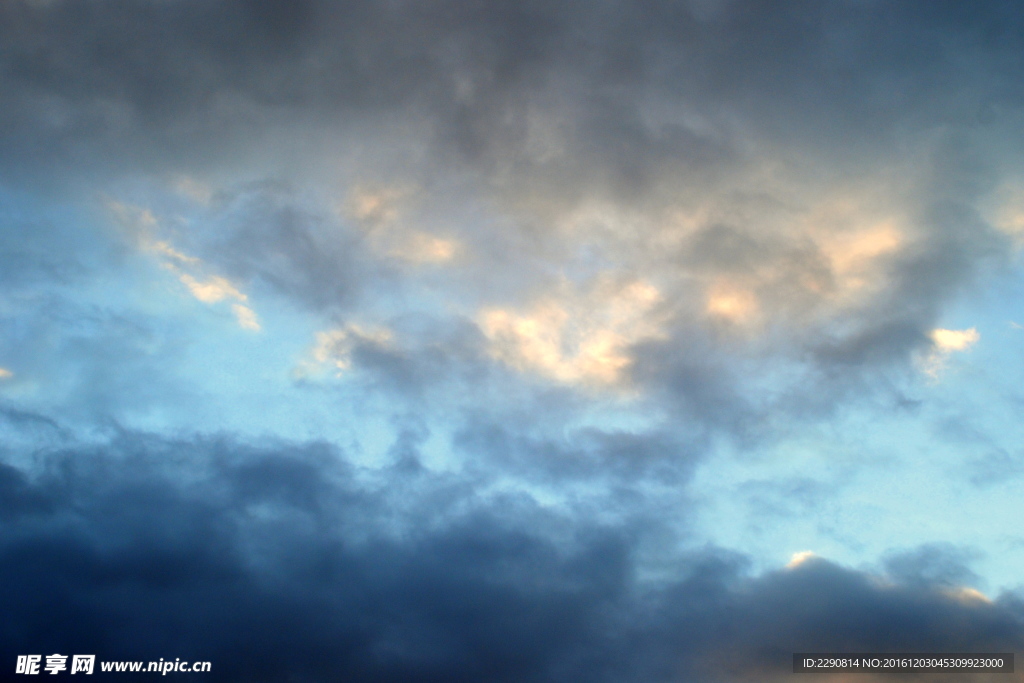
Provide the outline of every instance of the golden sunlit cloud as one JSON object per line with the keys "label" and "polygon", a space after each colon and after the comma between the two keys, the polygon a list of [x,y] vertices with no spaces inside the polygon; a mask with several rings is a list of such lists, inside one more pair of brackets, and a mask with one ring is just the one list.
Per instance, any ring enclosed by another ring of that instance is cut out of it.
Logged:
{"label": "golden sunlit cloud", "polygon": [[784,567],[788,569],[793,569],[798,567],[810,560],[819,557],[812,551],[807,550],[797,552],[792,555],[789,561]]}
{"label": "golden sunlit cloud", "polygon": [[811,288],[826,299],[829,305],[842,307],[856,305],[885,286],[885,269],[892,257],[908,244],[908,227],[898,206],[893,204],[891,194],[893,188],[874,182],[865,182],[829,194],[822,200],[810,207],[798,222],[799,228],[793,236],[796,241],[805,238],[812,240],[827,267],[828,281],[813,282]]}
{"label": "golden sunlit cloud", "polygon": [[937,379],[945,368],[948,356],[954,352],[968,351],[981,337],[975,328],[956,330],[937,328],[929,334],[933,344],[932,351],[925,358],[923,362],[923,372],[933,379]]}
{"label": "golden sunlit cloud", "polygon": [[861,293],[871,285],[880,282],[878,276],[879,260],[897,251],[903,245],[903,237],[891,222],[886,222],[881,224],[853,232],[834,234],[820,238],[819,245],[823,252],[829,260],[837,289],[837,294],[840,299],[846,299]]}
{"label": "golden sunlit cloud", "polygon": [[258,318],[252,309],[242,304],[233,304],[232,309],[238,323],[243,329],[254,331],[260,331],[261,327]]}
{"label": "golden sunlit cloud", "polygon": [[174,272],[195,298],[204,303],[212,305],[227,300],[233,300],[239,303],[232,304],[232,311],[240,327],[250,331],[258,331],[262,330],[257,314],[246,304],[249,298],[230,281],[220,276],[211,276],[202,281],[187,273],[182,271],[172,263],[163,263],[164,267]]}
{"label": "golden sunlit cloud", "polygon": [[944,352],[955,351],[962,351],[966,350],[972,346],[981,338],[975,328],[971,328],[963,330],[952,330],[939,328],[932,331],[930,336],[937,349]]}
{"label": "golden sunlit cloud", "polygon": [[0,367],[0,380],[7,379],[13,377],[13,372],[6,368]]}
{"label": "golden sunlit cloud", "polygon": [[[914,217],[907,214],[900,184],[891,178],[871,178],[836,189],[813,179],[792,175],[776,164],[766,163],[764,168],[739,175],[720,187],[703,192],[674,191],[671,200],[644,209],[591,198],[566,207],[541,192],[513,205],[552,226],[551,242],[558,245],[543,257],[578,259],[586,269],[596,262],[611,270],[638,273],[657,283],[667,301],[676,307],[676,314],[707,319],[754,342],[751,334],[768,330],[801,333],[810,328],[832,327],[851,313],[858,316],[889,288],[901,254],[915,243]],[[771,188],[771,193],[786,200],[769,208],[751,199],[744,188],[756,182]],[[690,297],[700,292],[699,301]]]}
{"label": "golden sunlit cloud", "polygon": [[248,298],[242,293],[228,280],[219,276],[213,276],[205,280],[201,281],[186,273],[180,273],[179,278],[182,283],[186,285],[194,297],[200,301],[211,304],[219,302],[229,298],[244,302]]}
{"label": "golden sunlit cloud", "polygon": [[158,241],[153,243],[151,250],[167,257],[174,261],[184,264],[196,264],[201,263],[199,259],[195,257],[189,256],[177,250],[171,246],[169,242],[163,241]]}
{"label": "golden sunlit cloud", "polygon": [[942,591],[946,596],[964,604],[991,604],[991,599],[976,589],[968,587],[955,587]]}
{"label": "golden sunlit cloud", "polygon": [[563,382],[606,385],[622,382],[624,370],[630,365],[629,346],[643,339],[659,336],[657,325],[650,318],[651,310],[660,299],[660,293],[648,283],[634,282],[618,288],[601,285],[588,297],[547,297],[526,313],[497,308],[485,309],[479,315],[479,326],[490,342],[491,356],[520,371],[533,371]]}
{"label": "golden sunlit cloud", "polygon": [[753,293],[725,282],[720,282],[711,288],[708,295],[706,305],[706,313],[714,318],[736,324],[742,324],[750,322],[755,318],[759,310],[758,302]]}

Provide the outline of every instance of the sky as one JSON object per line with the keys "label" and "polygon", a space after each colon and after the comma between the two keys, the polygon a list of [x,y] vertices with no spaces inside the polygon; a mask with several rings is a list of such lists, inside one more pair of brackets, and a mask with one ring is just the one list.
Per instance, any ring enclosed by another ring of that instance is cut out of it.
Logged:
{"label": "sky", "polygon": [[[210,660],[212,671],[179,680],[230,681],[763,682],[848,680],[841,675],[792,674],[793,652],[1024,652],[1024,309],[1024,10],[1015,2],[836,0],[515,0],[6,0],[0,4],[0,586],[2,668],[24,654],[96,654],[99,660]],[[1024,680],[1020,674],[929,675],[932,681]]]}

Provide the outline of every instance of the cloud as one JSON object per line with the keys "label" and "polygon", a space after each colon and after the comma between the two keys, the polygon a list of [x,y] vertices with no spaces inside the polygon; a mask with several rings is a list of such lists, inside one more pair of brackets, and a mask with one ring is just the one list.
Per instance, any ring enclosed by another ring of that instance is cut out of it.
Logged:
{"label": "cloud", "polygon": [[410,227],[408,216],[402,216],[409,210],[403,204],[408,202],[410,191],[397,188],[381,188],[374,190],[356,186],[342,212],[351,216],[360,224],[374,250],[391,258],[417,265],[443,264],[452,260],[463,250],[463,246],[458,240],[441,237]]}
{"label": "cloud", "polygon": [[161,223],[151,210],[108,200],[107,206],[115,215],[120,226],[131,240],[143,251],[155,254],[162,259],[161,264],[165,269],[175,274],[179,280],[197,300],[207,304],[215,304],[227,300],[235,300],[231,307],[240,327],[252,331],[260,331],[261,327],[256,313],[247,305],[249,298],[233,282],[222,276],[208,273],[209,265],[199,258],[185,253],[177,248],[166,239],[160,238],[164,230]]}
{"label": "cloud", "polygon": [[566,296],[539,301],[531,312],[523,314],[499,308],[486,309],[480,312],[480,327],[491,343],[491,352],[494,357],[523,371],[536,371],[560,381],[613,385],[621,381],[629,363],[628,346],[642,340],[659,336],[658,325],[652,310],[660,298],[659,291],[643,281],[619,283],[605,281],[597,283],[592,291],[581,297],[570,290]]}
{"label": "cloud", "polygon": [[[511,419],[499,421],[481,410],[469,417],[454,434],[453,442],[458,452],[464,455],[467,469],[485,474],[501,473],[525,482],[534,490],[542,490],[548,499],[588,501],[595,506],[595,514],[617,514],[635,504],[638,496],[644,497],[651,511],[660,509],[662,503],[670,507],[678,505],[679,488],[689,481],[695,466],[706,454],[706,446],[697,440],[689,440],[666,428],[652,428],[645,430],[617,429],[611,426],[563,428],[547,430],[536,424],[522,425]],[[677,510],[677,522],[686,523],[686,510]],[[618,501],[606,498],[611,490],[622,495]]]}
{"label": "cloud", "polygon": [[395,289],[395,278],[386,265],[369,250],[352,226],[341,224],[327,206],[308,206],[288,186],[268,182],[242,185],[225,191],[222,200],[197,218],[207,229],[191,232],[195,251],[231,280],[281,296],[292,304],[313,312],[334,314],[351,310],[369,292],[382,297]]}
{"label": "cloud", "polygon": [[243,301],[247,299],[234,285],[224,278],[218,276],[214,276],[204,281],[200,281],[187,274],[183,274],[179,277],[196,299],[205,303],[216,303],[229,298]]}
{"label": "cloud", "polygon": [[963,330],[952,330],[939,328],[932,331],[930,336],[935,346],[940,352],[963,351],[969,349],[981,338],[975,328],[971,328]]}
{"label": "cloud", "polygon": [[[332,364],[340,374],[351,366],[353,353],[359,347],[373,346],[379,348],[388,348],[391,344],[393,335],[391,331],[385,328],[367,328],[353,323],[344,328],[324,331],[316,333],[316,343],[311,353],[313,364]],[[306,362],[303,367],[310,367],[311,363]]]}
{"label": "cloud", "polygon": [[[1003,182],[1000,159],[983,154],[1015,120],[1013,105],[1021,96],[1012,66],[1020,40],[998,29],[1021,19],[997,2],[965,17],[949,6],[882,7],[872,3],[826,2],[798,13],[778,10],[770,2],[620,4],[592,9],[569,4],[494,3],[487,10],[316,1],[271,10],[236,1],[210,9],[189,3],[158,3],[112,11],[105,3],[10,4],[2,147],[20,173],[122,183],[124,177],[155,179],[189,199],[204,228],[151,246],[188,275],[194,291],[231,298],[221,277],[240,293],[268,288],[332,323],[390,296],[422,291],[454,309],[452,319],[476,318],[496,357],[563,382],[680,393],[692,385],[679,374],[643,371],[637,353],[668,351],[718,356],[718,344],[747,359],[753,383],[726,375],[708,379],[721,400],[779,384],[764,368],[786,366],[793,381],[774,390],[791,405],[835,405],[886,383],[878,378],[912,364],[945,306],[983,265],[1004,256],[1008,236],[979,208]],[[667,304],[658,308],[661,347],[649,335],[599,324],[572,310],[590,296],[583,281],[643,281]],[[684,374],[699,363],[733,365],[723,356],[664,361]],[[211,273],[190,272],[190,257],[211,265]],[[770,410],[736,405],[732,413]],[[997,31],[998,41],[970,37]],[[52,46],[40,60],[34,46]]]}
{"label": "cloud", "polygon": [[636,551],[645,534],[642,527],[602,525],[572,511],[545,509],[527,497],[485,494],[475,482],[413,468],[374,473],[354,470],[336,448],[317,443],[250,446],[221,436],[173,440],[123,431],[102,445],[55,447],[28,469],[3,464],[0,473],[5,524],[0,539],[4,586],[4,658],[31,652],[93,652],[105,659],[189,658],[213,661],[211,680],[279,680],[300,675],[307,680],[437,680],[665,680],[724,681],[789,679],[793,651],[958,650],[1014,651],[1024,640],[1021,604],[1009,595],[983,601],[953,582],[963,573],[918,571],[919,562],[895,558],[896,576],[875,576],[809,556],[786,569],[753,576],[745,573],[743,558],[710,548],[674,558],[672,574],[655,580],[641,578]]}
{"label": "cloud", "polygon": [[214,189],[209,185],[200,181],[195,178],[185,175],[178,178],[173,185],[174,189],[181,194],[198,203],[205,206],[209,206],[213,200],[215,193]]}
{"label": "cloud", "polygon": [[10,299],[3,316],[5,333],[0,336],[0,354],[15,376],[5,383],[6,398],[13,409],[55,416],[70,423],[106,424],[108,420],[128,420],[158,414],[171,415],[197,404],[197,394],[177,372],[186,345],[182,335],[167,326],[174,322],[136,309],[98,303],[87,296],[79,297],[75,287],[61,288],[52,292],[33,290],[30,296]]}
{"label": "cloud", "polygon": [[[790,13],[767,3],[670,3],[582,7],[569,3],[496,3],[483,12],[451,1],[432,7],[306,1],[268,10],[240,0],[212,8],[184,3],[113,6],[102,3],[9,3],[4,9],[6,60],[3,87],[10,100],[2,121],[4,155],[37,170],[60,167],[60,179],[85,167],[121,178],[141,169],[176,177],[183,192],[207,170],[231,169],[250,178],[269,166],[288,174],[335,172],[347,153],[369,178],[413,174],[432,179],[457,167],[479,177],[510,205],[567,208],[598,195],[629,205],[704,191],[745,166],[767,178],[789,159],[812,166],[828,156],[833,168],[878,170],[877,157],[914,147],[937,130],[975,130],[1012,124],[1012,105],[1020,98],[1013,58],[1020,45],[1010,30],[991,42],[972,38],[1021,21],[1008,5],[989,3],[967,18],[947,5],[890,7],[836,0]],[[109,54],[89,49],[94,44],[110,44]],[[899,36],[885,27],[906,26]]]}
{"label": "cloud", "polygon": [[926,356],[923,362],[924,366],[924,372],[933,379],[937,379],[946,366],[949,355],[954,352],[960,352],[968,350],[980,339],[980,335],[975,328],[956,330],[938,328],[931,331],[930,336],[933,347],[931,353]]}
{"label": "cloud", "polygon": [[231,309],[235,315],[239,325],[244,329],[252,331],[260,331],[261,327],[258,318],[252,309],[242,304],[234,304]]}
{"label": "cloud", "polygon": [[1018,249],[1024,244],[1024,188],[1019,177],[1011,176],[1003,181],[990,195],[983,208],[987,219],[1010,238]]}
{"label": "cloud", "polygon": [[[1019,225],[1022,14],[1010,3],[949,3],[657,1],[642,3],[512,2],[149,2],[0,2],[0,197],[9,209],[0,220],[0,358],[18,374],[0,416],[17,443],[2,450],[0,560],[6,592],[4,647],[211,659],[223,680],[781,680],[799,648],[1014,649],[1021,641],[1021,604],[1011,594],[981,599],[966,557],[947,547],[922,547],[886,558],[884,573],[849,569],[808,554],[790,567],[751,576],[743,556],[709,548],[686,552],[693,467],[724,453],[769,458],[760,447],[860,406],[909,405],[926,372],[979,341],[977,329],[943,330],[947,309],[991,267],[1010,263]],[[842,486],[768,474],[738,485],[739,507],[783,521],[805,516]],[[266,424],[245,406],[287,406],[311,432],[345,431],[342,446],[195,435],[196,424]],[[271,326],[229,357],[260,375],[217,365],[219,341],[162,305],[168,285],[252,330]],[[121,241],[163,268],[125,257],[93,223],[118,223]],[[75,440],[52,416],[87,424],[92,441]],[[127,428],[141,414],[166,431],[161,437]],[[386,465],[363,470],[347,462],[379,453]]]}
{"label": "cloud", "polygon": [[885,560],[886,573],[904,583],[945,587],[953,591],[960,591],[977,584],[980,578],[969,569],[970,562],[978,557],[978,552],[956,547],[949,544],[927,544],[912,550],[892,553]]}
{"label": "cloud", "polygon": [[818,556],[812,551],[800,551],[793,554],[789,562],[784,566],[788,569],[795,569],[806,562],[814,559]]}

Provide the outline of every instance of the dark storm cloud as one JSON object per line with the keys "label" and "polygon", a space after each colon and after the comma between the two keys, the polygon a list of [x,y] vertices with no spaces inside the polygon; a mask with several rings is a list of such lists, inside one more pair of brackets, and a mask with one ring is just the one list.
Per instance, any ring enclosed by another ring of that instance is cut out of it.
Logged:
{"label": "dark storm cloud", "polygon": [[[729,659],[730,647],[743,654],[715,671],[703,670],[707,680],[789,679],[792,675],[779,671],[774,664],[789,654],[794,642],[808,647],[808,651],[852,651],[861,646],[866,651],[907,652],[925,644],[930,651],[947,652],[960,647],[1014,651],[1021,636],[1020,600],[1010,597],[992,604],[967,599],[961,600],[935,589],[900,583],[886,583],[875,576],[845,569],[820,560],[811,560],[796,568],[767,574],[743,591],[714,600],[702,611],[695,586],[690,599],[699,606],[686,616],[716,633],[729,633],[724,649],[710,636],[706,652],[719,652],[700,663],[705,667]],[[947,680],[966,680],[961,674]]]}
{"label": "dark storm cloud", "polygon": [[570,511],[547,511],[525,496],[481,494],[476,482],[401,467],[381,478],[350,468],[333,447],[317,444],[254,447],[223,438],[165,439],[123,431],[101,446],[38,451],[32,468],[0,467],[4,524],[0,537],[4,591],[3,659],[12,668],[17,653],[95,653],[101,659],[176,657],[214,662],[207,680],[310,680],[723,681],[788,679],[792,652],[820,650],[1015,650],[1024,641],[1024,610],[1010,595],[989,603],[946,592],[964,573],[949,552],[927,548],[891,560],[896,582],[811,559],[794,568],[750,578],[741,557],[710,549],[675,558],[671,577],[655,581],[640,578],[635,550],[645,534],[641,527],[604,527]]}
{"label": "dark storm cloud", "polygon": [[[286,680],[290,675],[318,681],[349,677],[359,680],[516,679],[547,678],[547,669],[589,667],[604,654],[585,648],[600,621],[597,613],[623,592],[628,555],[625,540],[608,530],[573,526],[524,500],[478,498],[463,484],[432,480],[407,481],[396,471],[386,485],[360,485],[331,448],[320,446],[251,449],[222,441],[166,442],[126,435],[103,451],[54,454],[31,482],[20,471],[5,469],[3,483],[13,493],[3,545],[12,584],[5,611],[20,616],[7,622],[5,639],[15,649],[84,647],[102,652],[127,648],[147,657],[172,648],[175,656],[215,660],[215,679]],[[537,535],[538,523],[551,532]]]}

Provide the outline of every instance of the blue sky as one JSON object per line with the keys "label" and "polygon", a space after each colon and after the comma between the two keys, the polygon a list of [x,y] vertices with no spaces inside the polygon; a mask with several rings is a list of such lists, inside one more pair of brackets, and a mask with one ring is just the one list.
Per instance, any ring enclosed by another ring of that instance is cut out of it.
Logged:
{"label": "blue sky", "polygon": [[[723,680],[781,680],[796,650],[1011,651],[1024,640],[1022,378],[1024,202],[1021,11],[1011,3],[879,2],[385,3],[12,0],[0,9],[0,490],[7,597],[9,653],[97,649],[108,659],[203,657],[223,680]],[[40,615],[52,600],[72,606],[69,617]],[[283,642],[266,645],[280,623],[295,629]],[[713,653],[734,652],[734,665],[715,666]]]}

